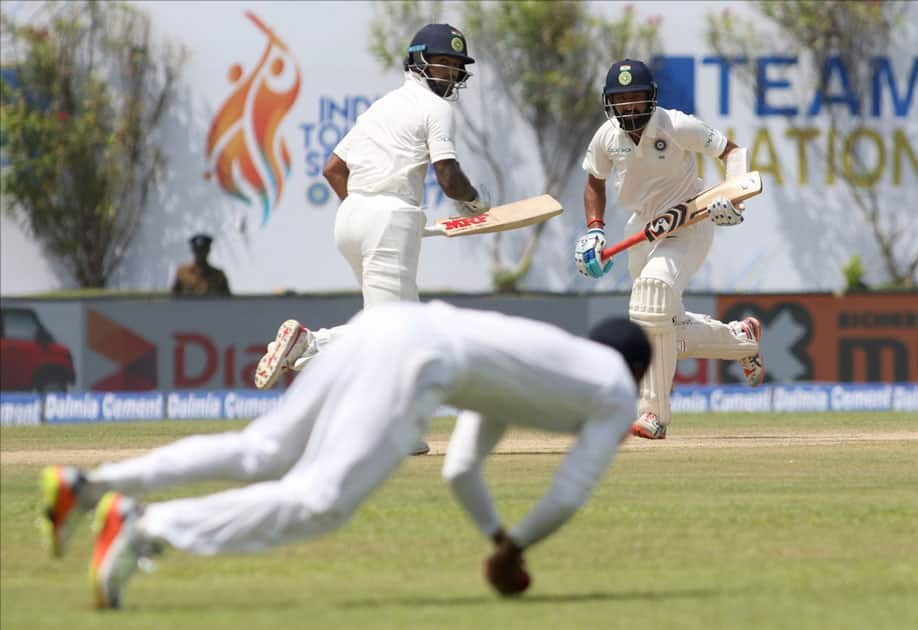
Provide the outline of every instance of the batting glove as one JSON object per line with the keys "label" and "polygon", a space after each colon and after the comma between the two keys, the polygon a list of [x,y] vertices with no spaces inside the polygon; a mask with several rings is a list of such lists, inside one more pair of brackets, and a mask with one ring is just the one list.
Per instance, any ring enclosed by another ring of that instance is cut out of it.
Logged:
{"label": "batting glove", "polygon": [[491,200],[489,191],[481,185],[476,189],[477,195],[472,201],[466,201],[454,200],[458,214],[464,217],[472,217],[477,216],[485,212],[491,208]]}
{"label": "batting glove", "polygon": [[709,209],[711,219],[717,226],[728,226],[737,225],[743,222],[742,207],[737,207],[725,196],[718,197],[710,204]]}
{"label": "batting glove", "polygon": [[574,259],[579,272],[586,277],[598,278],[609,271],[613,265],[611,258],[603,264],[602,259],[602,251],[606,243],[604,230],[600,228],[593,228],[578,239],[575,246]]}

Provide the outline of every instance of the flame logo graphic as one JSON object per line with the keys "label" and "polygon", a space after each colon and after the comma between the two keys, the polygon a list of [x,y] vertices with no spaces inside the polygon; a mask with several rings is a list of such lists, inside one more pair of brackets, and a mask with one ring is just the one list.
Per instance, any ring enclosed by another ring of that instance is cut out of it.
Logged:
{"label": "flame logo graphic", "polygon": [[291,160],[285,140],[278,134],[279,126],[294,104],[301,85],[301,71],[287,46],[269,27],[250,11],[244,13],[266,36],[269,41],[256,66],[245,76],[240,64],[234,62],[229,69],[228,78],[234,89],[223,103],[211,124],[207,138],[207,159],[210,170],[205,174],[206,179],[215,178],[225,192],[249,204],[257,197],[262,207],[262,226],[266,223],[283,192],[284,183],[290,172]]}

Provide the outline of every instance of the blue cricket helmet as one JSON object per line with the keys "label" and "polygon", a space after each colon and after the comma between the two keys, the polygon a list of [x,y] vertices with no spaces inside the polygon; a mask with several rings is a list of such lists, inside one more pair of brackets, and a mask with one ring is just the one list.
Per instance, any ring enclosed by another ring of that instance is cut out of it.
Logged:
{"label": "blue cricket helmet", "polygon": [[428,24],[419,30],[413,38],[409,46],[405,62],[406,66],[412,62],[412,53],[422,53],[426,58],[435,55],[443,55],[456,58],[467,64],[475,63],[474,59],[467,54],[468,50],[467,44],[464,34],[458,29],[448,24]]}
{"label": "blue cricket helmet", "polygon": [[[428,24],[417,32],[408,48],[403,69],[413,71],[425,79],[431,90],[439,96],[448,100],[458,99],[458,90],[464,87],[467,80],[471,75],[463,67],[476,61],[469,56],[467,44],[464,34],[458,29],[448,24]],[[430,58],[434,56],[445,56],[458,60],[462,65],[462,69],[450,69],[454,74],[449,78],[443,78],[441,70],[438,76],[431,75],[430,68],[445,68],[445,64],[430,64]]]}
{"label": "blue cricket helmet", "polygon": [[[643,128],[650,119],[656,107],[657,93],[657,84],[654,80],[650,69],[640,60],[625,59],[612,65],[607,74],[602,96],[603,106],[606,116],[610,119],[614,116],[625,131],[633,131]],[[648,98],[639,102],[648,102],[648,111],[634,114],[624,114],[617,111],[609,101],[609,95],[636,92],[648,92]]]}

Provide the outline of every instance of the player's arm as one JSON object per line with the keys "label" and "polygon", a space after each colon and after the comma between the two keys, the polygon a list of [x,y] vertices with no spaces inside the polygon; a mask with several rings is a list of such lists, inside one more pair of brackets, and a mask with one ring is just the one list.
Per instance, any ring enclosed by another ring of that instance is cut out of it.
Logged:
{"label": "player's arm", "polygon": [[433,165],[438,182],[446,196],[454,200],[457,212],[461,215],[470,217],[478,215],[490,209],[491,205],[490,195],[487,190],[482,187],[477,188],[472,185],[456,159],[449,158],[436,161]]}
{"label": "player's arm", "polygon": [[436,162],[433,164],[437,180],[445,195],[450,198],[459,201],[471,201],[476,198],[477,192],[464,172],[456,159],[445,159]]}
{"label": "player's arm", "polygon": [[520,522],[509,531],[509,538],[522,549],[526,549],[555,532],[574,515],[587,500],[593,489],[604,474],[612,460],[622,438],[630,425],[631,414],[625,412],[626,406],[622,405],[621,418],[595,418],[585,422],[577,441],[565,457],[554,476],[549,490]]}
{"label": "player's arm", "polygon": [[463,216],[470,217],[478,215],[491,208],[490,193],[482,186],[473,186],[459,164],[454,140],[455,132],[455,123],[453,109],[445,103],[432,109],[426,118],[427,128],[427,136],[426,140],[429,158],[433,166],[437,180],[445,195],[454,201],[457,213]]}
{"label": "player's arm", "polygon": [[457,418],[447,449],[443,470],[443,478],[448,482],[455,497],[485,537],[492,538],[501,528],[500,520],[482,474],[483,462],[506,431],[505,423],[490,419],[486,420],[478,413],[469,411],[462,411]]}
{"label": "player's arm", "polygon": [[587,231],[575,243],[574,260],[579,272],[586,277],[598,278],[609,271],[613,264],[611,259],[603,262],[601,253],[606,244],[604,229],[604,217],[606,201],[605,183],[608,176],[612,171],[613,165],[607,149],[608,143],[607,137],[608,127],[604,124],[596,132],[590,142],[582,166],[588,175],[584,191],[584,211]]}
{"label": "player's arm", "polygon": [[502,526],[482,474],[483,462],[506,431],[506,424],[490,418],[486,420],[477,412],[463,411],[458,417],[446,454],[443,471],[443,476],[449,483],[455,497],[483,534],[494,542],[495,550],[485,561],[485,574],[492,586],[500,593],[506,595],[519,594],[528,587],[530,580],[524,568],[523,549],[508,536]]}
{"label": "player's arm", "polygon": [[349,169],[346,162],[336,154],[332,153],[325,165],[323,171],[323,175],[338,197],[343,201],[347,196],[347,184],[349,176]]}
{"label": "player's arm", "polygon": [[556,531],[579,510],[609,465],[630,423],[630,414],[616,422],[607,420],[594,420],[586,422],[577,442],[565,458],[555,475],[550,489],[522,521],[508,533],[500,527],[492,536],[496,549],[485,561],[485,574],[492,586],[503,595],[517,595],[528,588],[530,581],[523,556],[525,549]]}
{"label": "player's arm", "polygon": [[[734,204],[725,197],[719,197],[709,206],[711,219],[715,224],[725,226],[741,224],[744,219],[742,215],[746,206],[741,202]],[[719,158],[725,163],[727,179],[741,176],[749,171],[748,150],[728,139],[725,147]]]}
{"label": "player's arm", "polygon": [[604,229],[604,216],[606,201],[605,181],[588,172],[584,193],[585,218],[587,225],[587,232],[580,237],[575,245],[574,259],[579,272],[584,276],[596,278],[600,277],[612,267],[612,259],[602,262],[601,253],[606,244]]}
{"label": "player's arm", "polygon": [[606,181],[588,173],[587,180],[584,191],[584,199],[585,217],[587,228],[600,227],[604,227],[604,216],[606,204]]}

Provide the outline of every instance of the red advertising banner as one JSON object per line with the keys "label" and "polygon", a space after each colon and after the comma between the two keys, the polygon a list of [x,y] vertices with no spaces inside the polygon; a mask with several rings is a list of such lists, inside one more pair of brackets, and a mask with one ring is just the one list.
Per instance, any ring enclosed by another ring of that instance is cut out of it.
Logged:
{"label": "red advertising banner", "polygon": [[[767,380],[783,382],[802,381],[851,382],[918,382],[918,293],[870,293],[839,296],[824,294],[795,295],[721,296],[717,297],[717,313],[722,322],[753,315],[760,319],[763,328],[762,349],[766,364]],[[720,363],[720,382],[739,382],[728,363]]]}

